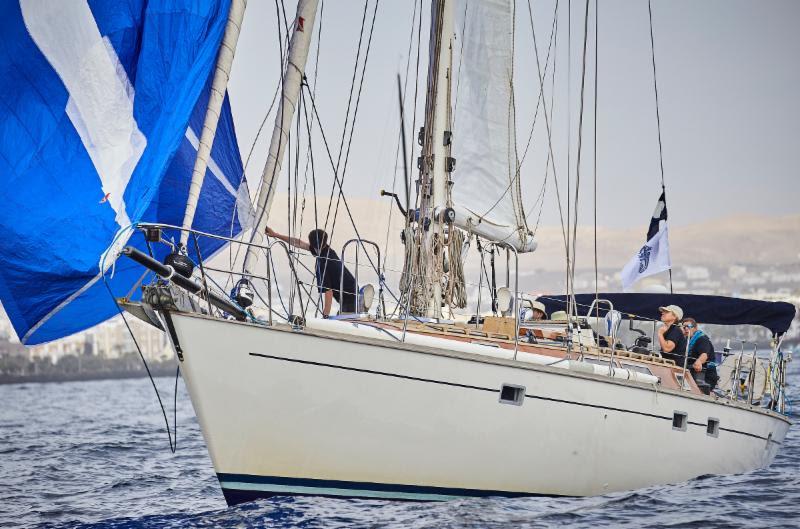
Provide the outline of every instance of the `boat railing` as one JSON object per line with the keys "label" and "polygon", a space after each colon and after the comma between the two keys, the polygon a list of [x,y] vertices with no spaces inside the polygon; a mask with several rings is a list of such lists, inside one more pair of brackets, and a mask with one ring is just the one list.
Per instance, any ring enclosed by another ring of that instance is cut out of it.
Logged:
{"label": "boat railing", "polygon": [[[360,312],[362,294],[359,279],[359,256],[362,251],[367,252],[367,247],[374,248],[376,255],[377,263],[372,263],[370,258],[370,266],[376,272],[379,284],[378,303],[376,314],[379,319],[385,312],[385,308],[383,296],[385,277],[382,266],[381,252],[378,244],[370,240],[359,238],[353,238],[345,242],[341,251],[341,258],[342,262],[346,262],[346,254],[349,247],[354,244],[356,245],[355,254],[354,280],[355,279],[356,312]],[[342,266],[340,274],[340,292],[344,293],[344,282],[345,270]]]}
{"label": "boat railing", "polygon": [[[225,287],[211,277],[207,272],[213,272],[227,277],[225,284],[241,285],[243,280],[251,282],[262,281],[266,288],[266,300],[262,299],[268,312],[267,323],[272,325],[274,321],[273,288],[278,284],[274,276],[274,251],[277,246],[288,262],[289,280],[292,287],[289,298],[289,307],[295,307],[295,295],[301,309],[304,305],[303,294],[304,290],[308,295],[310,301],[310,293],[303,288],[307,283],[301,279],[297,265],[302,265],[298,258],[298,252],[294,251],[286,242],[276,239],[264,244],[253,241],[249,241],[163,223],[139,223],[133,226],[144,233],[149,246],[151,242],[160,242],[175,249],[175,244],[165,239],[161,233],[153,234],[155,232],[188,232],[192,240],[198,262],[196,263],[200,271],[202,284],[204,291],[200,297],[208,299],[212,284],[232,301],[238,303],[234,295],[229,295]],[[197,238],[207,238],[226,242],[232,245],[257,248],[266,256],[266,274],[260,274],[243,269],[237,270],[232,266],[227,269],[208,265],[200,250]],[[292,322],[292,314],[288,310],[286,320]],[[261,298],[258,288],[254,288],[254,294]],[[314,273],[303,265],[309,275]]]}
{"label": "boat railing", "polygon": [[[482,262],[487,251],[492,251],[498,248],[514,254],[514,286],[512,298],[512,310],[515,325],[514,334],[514,361],[517,357],[519,344],[520,315],[519,306],[520,297],[519,290],[519,253],[514,247],[502,241],[484,241],[479,247]],[[478,293],[475,321],[478,326],[480,319],[480,311],[481,295],[484,271],[483,266],[479,266]],[[510,267],[507,259],[506,268],[506,282],[510,284]],[[492,306],[496,307],[496,292],[492,290]]]}

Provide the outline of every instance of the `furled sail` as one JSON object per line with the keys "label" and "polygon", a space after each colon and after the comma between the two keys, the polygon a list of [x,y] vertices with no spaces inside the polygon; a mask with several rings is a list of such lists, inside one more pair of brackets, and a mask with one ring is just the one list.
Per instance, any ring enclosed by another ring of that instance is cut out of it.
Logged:
{"label": "furled sail", "polygon": [[[210,79],[227,18],[229,0],[122,0],[114,2],[88,2],[84,0],[20,0],[0,3],[0,229],[0,299],[20,338],[27,344],[43,343],[87,328],[116,314],[116,308],[101,277],[115,259],[114,251],[130,237],[129,224],[144,220],[180,225],[209,93]],[[224,235],[237,235],[252,216],[229,105],[226,99],[194,223],[196,229]],[[120,260],[109,283],[116,296],[125,296],[141,276],[144,269]],[[203,239],[200,249],[206,257],[221,247],[221,243]],[[141,237],[132,237],[129,243],[144,247]]]}
{"label": "furled sail", "polygon": [[453,176],[452,198],[456,225],[488,238],[505,242],[515,247],[519,252],[534,250],[535,243],[526,223],[518,167],[516,147],[513,90],[513,34],[514,0],[457,0],[454,5],[457,37],[456,52],[460,52],[453,65],[454,74],[452,83],[453,117],[453,156],[458,160]]}

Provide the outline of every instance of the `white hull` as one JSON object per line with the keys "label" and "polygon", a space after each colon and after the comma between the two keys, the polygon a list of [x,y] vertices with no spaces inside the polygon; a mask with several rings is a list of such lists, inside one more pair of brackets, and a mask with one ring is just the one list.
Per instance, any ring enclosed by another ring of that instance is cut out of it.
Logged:
{"label": "white hull", "polygon": [[[185,314],[171,315],[184,357],[181,367],[217,473],[229,504],[261,496],[297,494],[414,499],[439,499],[475,495],[593,495],[681,481],[701,475],[739,473],[770,465],[782,443],[790,423],[782,416],[759,409],[644,384],[527,363],[340,334],[263,327]],[[499,403],[499,389],[504,383],[526,387],[522,405]],[[689,414],[685,432],[673,428],[675,410]],[[719,419],[718,436],[707,435],[707,419]],[[330,322],[345,329],[350,323]]]}

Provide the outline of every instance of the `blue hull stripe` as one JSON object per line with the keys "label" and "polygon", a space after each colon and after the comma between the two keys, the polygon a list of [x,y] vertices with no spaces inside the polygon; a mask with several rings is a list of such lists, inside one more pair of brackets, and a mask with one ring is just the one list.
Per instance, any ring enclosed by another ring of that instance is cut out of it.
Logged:
{"label": "blue hull stripe", "polygon": [[541,494],[506,491],[457,488],[427,486],[347,481],[248,475],[244,474],[229,474],[221,473],[217,475],[222,488],[227,494],[236,491],[248,491],[252,496],[295,495],[313,495],[337,497],[375,498],[426,501],[445,501],[465,497],[506,497],[545,496]]}

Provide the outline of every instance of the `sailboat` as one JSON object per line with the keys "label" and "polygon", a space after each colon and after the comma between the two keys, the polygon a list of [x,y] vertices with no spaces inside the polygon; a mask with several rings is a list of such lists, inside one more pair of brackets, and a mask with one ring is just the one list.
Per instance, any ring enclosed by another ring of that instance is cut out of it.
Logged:
{"label": "sailboat", "polygon": [[[742,473],[771,464],[790,427],[784,395],[786,361],[780,341],[795,314],[790,304],[717,298],[602,294],[553,298],[547,312],[567,308],[562,319],[531,320],[517,284],[519,255],[537,247],[523,210],[513,124],[513,1],[472,2],[469,12],[452,0],[432,0],[425,120],[421,130],[417,203],[404,207],[406,263],[392,314],[381,299],[394,287],[380,279],[377,304],[359,284],[358,312],[322,319],[314,309],[295,315],[278,308],[274,258],[288,256],[290,281],[300,296],[305,280],[294,247],[266,238],[265,231],[300,93],[317,11],[317,0],[299,0],[285,62],[279,105],[258,201],[250,208],[225,91],[246,1],[207,1],[196,13],[148,7],[124,22],[83,3],[22,1],[8,10],[2,35],[36,60],[40,75],[30,83],[62,79],[53,112],[68,119],[63,142],[86,155],[86,184],[76,183],[75,199],[106,216],[87,242],[75,211],[54,213],[74,220],[51,234],[35,232],[37,215],[28,220],[4,212],[1,219],[26,249],[3,247],[0,298],[27,344],[50,340],[113,315],[118,307],[166,331],[174,349],[226,501],[230,504],[282,494],[434,501],[473,496],[587,496],[682,481],[702,475]],[[732,325],[761,324],[776,337],[768,359],[743,351],[734,355],[728,392],[706,392],[685,365],[662,357],[643,339],[632,345],[619,341],[621,321],[643,319],[676,302],[704,303],[706,321]],[[470,241],[507,258],[507,286],[490,288],[491,314],[482,314],[478,304],[471,321],[459,320],[454,309],[465,307],[462,249]],[[64,19],[88,34],[75,53],[95,54],[104,60],[96,72],[76,70],[72,55],[52,44]],[[141,37],[141,50],[191,34],[195,40],[181,59],[119,53],[132,35]],[[453,61],[458,13],[469,14],[459,48],[463,66],[457,131],[453,129]],[[243,248],[243,262],[219,271],[208,260],[229,245]],[[375,244],[358,237],[353,244],[382,279],[382,260],[368,257]],[[118,88],[86,94],[86,80],[101,76]],[[36,281],[52,277],[55,269],[57,290],[32,289]],[[23,177],[35,169],[15,163],[12,173]],[[230,292],[217,285],[221,273],[235,286]],[[29,253],[32,238],[51,245]],[[769,376],[756,378],[754,365],[762,365]],[[127,126],[110,130],[104,118]],[[87,198],[111,193],[103,204]]]}

